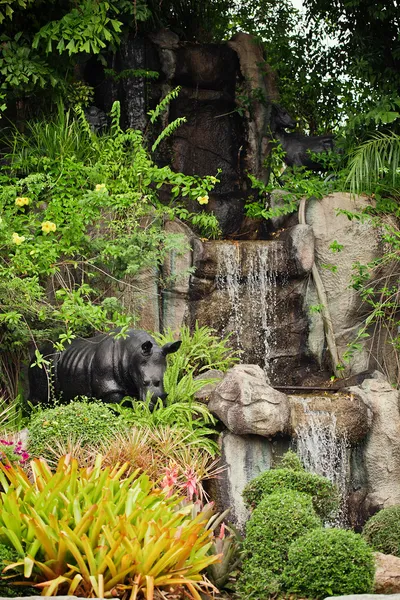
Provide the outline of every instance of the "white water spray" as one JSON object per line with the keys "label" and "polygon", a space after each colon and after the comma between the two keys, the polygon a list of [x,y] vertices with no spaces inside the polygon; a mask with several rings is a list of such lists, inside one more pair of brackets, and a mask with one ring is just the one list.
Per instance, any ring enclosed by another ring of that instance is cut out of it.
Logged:
{"label": "white water spray", "polygon": [[337,488],[340,496],[340,504],[337,512],[332,519],[330,524],[334,526],[347,527],[347,508],[346,503],[349,484],[349,445],[344,435],[338,435],[336,424],[336,416],[329,412],[312,412],[304,401],[305,413],[307,417],[307,424],[297,427],[297,453],[306,470],[325,477],[331,481]]}

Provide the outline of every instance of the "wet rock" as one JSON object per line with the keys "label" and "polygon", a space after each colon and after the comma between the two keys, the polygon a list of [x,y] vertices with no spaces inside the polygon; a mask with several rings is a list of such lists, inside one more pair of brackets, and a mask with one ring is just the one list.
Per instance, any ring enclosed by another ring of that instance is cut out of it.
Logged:
{"label": "wet rock", "polygon": [[398,594],[400,598],[400,558],[392,555],[387,555],[377,552],[374,554],[377,568],[376,571],[374,585],[374,591],[379,594]]}
{"label": "wet rock", "polygon": [[291,407],[291,426],[292,434],[295,438],[297,428],[306,426],[309,421],[311,415],[318,415],[318,421],[322,426],[331,424],[334,417],[336,428],[337,437],[344,437],[346,441],[353,445],[361,441],[369,432],[372,422],[372,411],[357,393],[350,392],[338,394],[330,393],[322,395],[309,395],[305,396],[293,395],[288,395],[289,402]]}
{"label": "wet rock", "polygon": [[289,427],[290,412],[288,400],[285,394],[279,392],[268,385],[265,374],[258,365],[237,365],[228,370],[224,378],[211,395],[209,408],[224,424],[231,433],[240,434],[254,434],[268,437],[287,432]]}
{"label": "wet rock", "polygon": [[293,275],[296,275],[296,269],[297,271],[297,275],[303,275],[310,272],[314,263],[314,237],[312,227],[308,225],[298,224],[287,229],[279,236],[279,240],[287,241],[289,245],[289,254],[294,263],[292,270]]}

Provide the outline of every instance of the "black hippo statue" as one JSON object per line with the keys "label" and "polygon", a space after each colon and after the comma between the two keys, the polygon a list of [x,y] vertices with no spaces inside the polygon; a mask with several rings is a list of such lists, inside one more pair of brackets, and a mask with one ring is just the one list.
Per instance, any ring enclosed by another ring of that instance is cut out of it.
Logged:
{"label": "black hippo statue", "polygon": [[129,329],[123,337],[114,337],[118,330],[105,334],[100,334],[87,339],[75,339],[63,352],[47,352],[43,357],[53,365],[51,370],[32,365],[29,371],[30,399],[33,404],[48,403],[50,398],[49,381],[54,388],[54,397],[61,397],[62,402],[68,402],[80,395],[99,399],[108,403],[118,403],[127,395],[143,401],[149,392],[153,400],[166,398],[163,382],[163,378],[166,367],[166,355],[178,351],[182,341],[171,342],[159,347],[153,338],[145,331]]}

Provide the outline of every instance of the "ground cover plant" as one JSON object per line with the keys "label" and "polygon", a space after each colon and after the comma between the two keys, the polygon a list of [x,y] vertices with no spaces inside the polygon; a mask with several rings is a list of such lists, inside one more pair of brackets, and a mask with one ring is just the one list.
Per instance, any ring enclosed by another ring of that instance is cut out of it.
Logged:
{"label": "ground cover plant", "polygon": [[219,558],[210,553],[212,531],[206,527],[212,513],[211,508],[207,506],[193,514],[193,506],[189,504],[182,505],[180,497],[170,496],[154,486],[146,475],[137,476],[136,471],[124,478],[127,465],[102,468],[102,457],[98,456],[92,469],[79,468],[76,460],[65,457],[61,459],[54,474],[41,460],[32,460],[33,481],[29,480],[20,466],[7,469],[1,466],[0,479],[4,491],[0,508],[0,540],[13,548],[18,555],[18,560],[7,567],[7,571],[19,571],[17,579],[29,585],[33,583],[47,596],[65,593],[81,596],[146,598],[152,600],[156,590],[167,588],[179,593],[185,590],[193,597],[200,600],[199,590],[208,588],[200,572]]}

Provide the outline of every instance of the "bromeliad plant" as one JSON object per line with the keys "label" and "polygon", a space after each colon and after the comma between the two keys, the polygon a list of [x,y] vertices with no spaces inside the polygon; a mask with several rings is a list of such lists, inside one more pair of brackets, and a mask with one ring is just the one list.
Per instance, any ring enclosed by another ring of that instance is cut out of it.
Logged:
{"label": "bromeliad plant", "polygon": [[4,490],[1,496],[0,511],[0,541],[12,546],[18,553],[19,559],[5,570],[23,574],[25,583],[42,589],[42,594],[49,596],[65,594],[87,597],[114,597],[153,600],[155,591],[166,588],[173,593],[200,600],[200,592],[209,586],[201,574],[206,567],[218,561],[220,556],[208,554],[212,541],[212,532],[206,527],[212,512],[211,505],[206,506],[194,517],[192,504],[182,504],[182,498],[168,496],[161,490],[155,488],[146,475],[137,476],[137,471],[124,478],[128,465],[102,469],[102,457],[98,456],[92,469],[79,468],[76,460],[65,457],[61,458],[54,474],[40,459],[32,461],[33,482],[29,481],[23,470],[17,466],[7,470],[0,464],[0,480]]}

